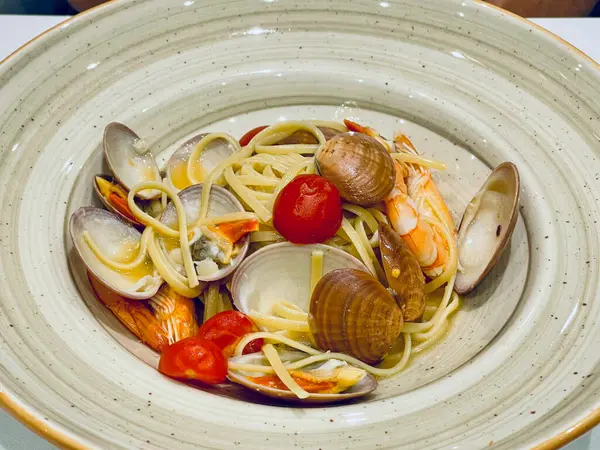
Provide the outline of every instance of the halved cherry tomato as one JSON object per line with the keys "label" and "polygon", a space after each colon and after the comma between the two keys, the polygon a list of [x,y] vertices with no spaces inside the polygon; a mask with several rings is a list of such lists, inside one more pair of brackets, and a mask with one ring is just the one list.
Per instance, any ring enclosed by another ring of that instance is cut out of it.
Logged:
{"label": "halved cherry tomato", "polygon": [[299,175],[284,187],[275,200],[273,212],[273,225],[282,236],[293,243],[306,244],[323,242],[331,238],[337,233],[342,221],[342,202],[338,189],[329,181],[319,175]]}
{"label": "halved cherry tomato", "polygon": [[166,348],[161,355],[158,370],[165,375],[176,379],[200,381],[209,384],[217,384],[225,381],[227,372],[227,362],[220,348],[213,342],[195,336],[184,339],[173,344]]}
{"label": "halved cherry tomato", "polygon": [[[204,339],[212,342],[218,346],[226,357],[233,355],[237,343],[247,334],[258,331],[257,327],[247,316],[240,312],[231,310],[219,313],[208,320],[201,326],[197,336]],[[263,339],[257,339],[250,342],[244,349],[243,354],[253,353],[261,350],[263,343]]]}
{"label": "halved cherry tomato", "polygon": [[240,138],[239,142],[242,147],[246,146],[252,139],[255,136],[261,131],[267,128],[269,126],[267,125],[263,126],[260,126],[253,129],[249,131],[244,135]]}

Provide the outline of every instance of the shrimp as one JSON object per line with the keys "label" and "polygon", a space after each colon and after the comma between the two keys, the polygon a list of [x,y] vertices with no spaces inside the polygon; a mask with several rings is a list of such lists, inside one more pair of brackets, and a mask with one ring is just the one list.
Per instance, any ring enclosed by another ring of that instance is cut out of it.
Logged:
{"label": "shrimp", "polygon": [[167,285],[162,286],[158,293],[147,302],[138,300],[128,299],[112,291],[88,272],[88,277],[96,297],[137,337],[144,343],[156,351],[161,352],[169,345],[187,337],[196,335],[198,330],[193,299],[180,296]]}
{"label": "shrimp", "polygon": [[[431,177],[431,172],[426,168],[417,164],[407,163],[401,164],[395,160],[396,174],[395,186],[385,200],[388,217],[392,226],[401,236],[416,256],[425,274],[432,278],[441,275],[449,259],[449,250],[451,243],[447,242],[443,234],[438,227],[432,225],[432,221],[438,221],[449,230],[449,234],[453,235],[454,226],[452,217],[447,207]],[[419,155],[411,141],[404,134],[398,134],[393,138],[396,151]]]}
{"label": "shrimp", "polygon": [[196,318],[194,300],[180,295],[167,284],[164,284],[154,296],[149,299],[149,304],[167,337],[169,344],[170,345],[180,340],[196,335],[198,331],[198,325]]}
{"label": "shrimp", "polygon": [[144,343],[156,351],[161,352],[169,345],[168,337],[160,323],[143,301],[128,299],[114,292],[104,285],[88,272],[88,277],[93,290],[96,296],[119,320],[122,324]]}
{"label": "shrimp", "polygon": [[[438,228],[430,222],[436,220],[442,223],[449,230],[449,234],[453,236],[454,226],[452,217],[442,197],[432,179],[430,170],[418,164],[394,162],[396,171],[395,184],[393,189],[384,200],[388,217],[393,228],[403,239],[418,260],[424,273],[431,278],[435,278],[442,274],[450,256],[450,244]],[[349,120],[344,120],[346,127],[351,131],[366,134],[376,139],[392,154],[392,149],[385,139],[373,128],[363,126]],[[418,155],[417,150],[406,135],[399,133],[394,136],[394,146],[396,151],[409,154]]]}

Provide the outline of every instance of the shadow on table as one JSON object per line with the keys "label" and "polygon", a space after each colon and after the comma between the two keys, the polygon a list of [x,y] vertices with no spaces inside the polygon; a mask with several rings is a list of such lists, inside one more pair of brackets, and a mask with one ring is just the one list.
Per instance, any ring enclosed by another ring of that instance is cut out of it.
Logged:
{"label": "shadow on table", "polygon": [[77,11],[71,7],[67,0],[0,0],[0,14],[23,14],[46,15],[72,15],[77,14]]}

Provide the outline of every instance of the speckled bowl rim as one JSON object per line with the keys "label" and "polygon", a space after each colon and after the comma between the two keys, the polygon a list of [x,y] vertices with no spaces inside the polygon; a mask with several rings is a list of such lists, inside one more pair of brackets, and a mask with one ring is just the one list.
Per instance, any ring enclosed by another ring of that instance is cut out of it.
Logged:
{"label": "speckled bowl rim", "polygon": [[[25,407],[20,405],[17,397],[13,398],[4,392],[0,390],[0,406],[12,416],[31,430],[51,443],[63,449],[87,449],[82,444],[66,434],[55,429],[48,423],[37,418]],[[583,435],[600,424],[600,408],[593,411],[582,420],[575,423],[546,441],[536,446],[532,450],[552,450],[559,449]],[[588,61],[600,71],[600,64],[572,44],[548,30],[516,14],[480,0],[471,0],[477,3],[496,10],[520,22],[523,26],[532,27],[554,39],[557,43],[573,51],[580,57]],[[21,52],[27,51],[31,44],[42,39],[47,35],[67,24],[81,20],[90,13],[105,7],[110,4],[117,3],[119,0],[110,0],[105,3],[92,8],[67,19],[55,25],[18,48],[0,62],[0,66]]]}

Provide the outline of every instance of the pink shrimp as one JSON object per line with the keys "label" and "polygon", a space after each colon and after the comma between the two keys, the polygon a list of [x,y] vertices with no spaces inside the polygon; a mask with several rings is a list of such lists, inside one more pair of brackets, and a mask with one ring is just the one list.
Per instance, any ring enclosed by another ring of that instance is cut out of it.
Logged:
{"label": "pink shrimp", "polygon": [[[432,179],[430,171],[426,168],[417,164],[396,162],[396,185],[385,200],[388,216],[392,226],[401,236],[417,257],[423,270],[429,277],[434,278],[441,275],[448,261],[450,244],[446,239],[441,231],[427,219],[439,220],[443,224],[453,233],[454,228],[452,216]],[[417,155],[419,154],[409,139],[404,134],[397,134],[394,138],[394,143],[397,151]]]}
{"label": "pink shrimp", "polygon": [[[393,228],[403,239],[417,258],[425,274],[432,278],[440,276],[448,262],[450,244],[436,226],[432,225],[426,218],[441,221],[453,235],[454,226],[452,217],[427,168],[417,164],[394,161],[396,170],[396,177],[395,186],[385,200],[387,215]],[[343,121],[350,131],[366,134],[376,139],[392,154],[392,149],[376,130],[348,120]],[[400,133],[394,137],[394,145],[397,152],[419,155],[417,151],[408,137]]]}
{"label": "pink shrimp", "polygon": [[147,302],[125,298],[117,294],[101,283],[88,271],[88,277],[96,297],[136,336],[147,345],[160,353],[169,345],[190,336],[195,336],[198,330],[193,299],[183,297],[176,293],[166,284],[162,286],[158,293]]}

